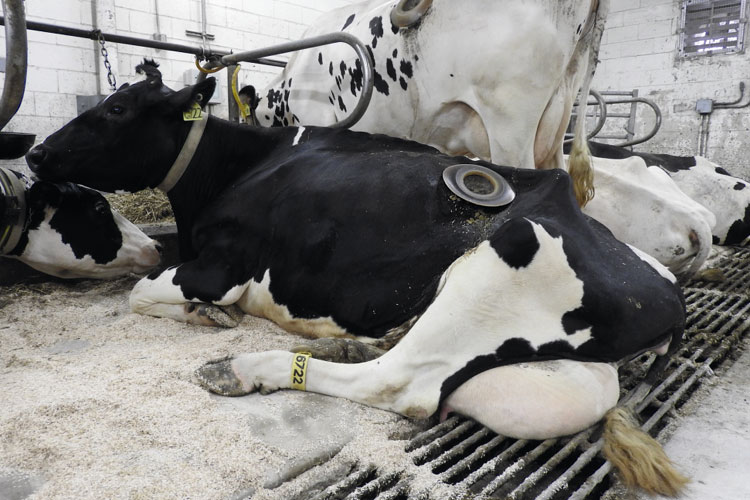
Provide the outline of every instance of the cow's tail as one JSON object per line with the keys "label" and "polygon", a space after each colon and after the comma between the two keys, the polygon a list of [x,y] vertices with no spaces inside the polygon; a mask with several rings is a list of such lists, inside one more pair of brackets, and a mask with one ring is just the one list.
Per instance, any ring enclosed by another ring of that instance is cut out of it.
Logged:
{"label": "cow's tail", "polygon": [[639,487],[651,494],[657,494],[673,497],[680,493],[689,480],[677,471],[659,443],[653,438],[639,428],[634,415],[632,411],[622,406],[617,406],[609,411],[605,416],[603,454],[619,471],[623,482],[629,487]]}
{"label": "cow's tail", "polygon": [[598,52],[608,9],[608,2],[595,2],[591,31],[583,30],[586,34],[578,43],[588,45],[586,60],[580,62],[586,64],[585,76],[580,91],[580,100],[578,108],[578,115],[575,125],[573,142],[569,157],[568,171],[572,179],[574,192],[579,206],[584,207],[595,195],[594,182],[594,173],[591,163],[585,128],[587,101],[598,59]]}

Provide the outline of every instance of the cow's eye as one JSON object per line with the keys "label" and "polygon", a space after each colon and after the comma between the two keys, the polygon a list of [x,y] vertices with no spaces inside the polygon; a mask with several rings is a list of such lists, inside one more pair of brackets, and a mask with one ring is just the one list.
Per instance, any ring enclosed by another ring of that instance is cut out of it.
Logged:
{"label": "cow's eye", "polygon": [[109,113],[112,114],[118,115],[123,113],[124,112],[124,108],[122,106],[118,105],[114,105],[109,109]]}
{"label": "cow's eye", "polygon": [[94,208],[95,213],[99,216],[102,216],[108,213],[109,209],[107,203],[103,201],[99,201],[95,203]]}

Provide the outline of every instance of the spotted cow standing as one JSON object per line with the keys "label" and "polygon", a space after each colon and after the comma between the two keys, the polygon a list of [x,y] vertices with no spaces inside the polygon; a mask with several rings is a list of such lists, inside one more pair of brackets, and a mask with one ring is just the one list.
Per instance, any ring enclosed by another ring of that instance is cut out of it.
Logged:
{"label": "spotted cow standing", "polygon": [[[431,145],[450,155],[469,154],[495,163],[525,168],[563,168],[562,143],[573,103],[582,83],[587,95],[609,0],[540,0],[525,2],[514,0],[474,0],[462,2],[459,9],[453,0],[434,0],[422,18],[412,26],[397,28],[389,17],[396,1],[369,0],[326,13],[306,32],[305,37],[340,31],[352,34],[365,43],[374,65],[374,94],[368,109],[353,129],[405,138]],[[362,91],[362,66],[350,47],[341,43],[295,53],[280,76],[262,94],[257,116],[263,125],[331,125],[351,113]],[[584,141],[580,141],[570,169],[579,204],[591,199],[591,181]],[[576,136],[583,137],[580,126]]]}
{"label": "spotted cow standing", "polygon": [[19,172],[0,167],[0,256],[16,259],[39,271],[61,278],[112,278],[133,272],[143,273],[156,266],[160,259],[160,245],[111,208],[104,196],[93,190],[69,182],[55,183],[44,181],[34,182]]}
{"label": "spotted cow standing", "polygon": [[[279,351],[243,354],[199,369],[198,380],[217,393],[232,395],[294,387],[342,397],[416,418],[429,417],[444,403],[488,423],[498,422],[495,413],[471,412],[472,387],[461,388],[480,374],[494,368],[515,367],[499,377],[515,388],[548,389],[545,378],[552,377],[571,393],[538,392],[540,405],[526,421],[532,428],[497,428],[503,432],[560,435],[582,429],[607,415],[607,422],[617,421],[609,411],[618,399],[617,374],[613,364],[649,350],[665,355],[678,347],[684,327],[686,305],[672,275],[650,257],[616,240],[605,227],[582,214],[573,196],[568,175],[559,170],[516,169],[474,160],[467,165],[497,180],[514,192],[516,197],[497,207],[478,207],[455,195],[443,181],[445,169],[468,160],[443,154],[426,145],[381,135],[317,127],[264,128],[243,126],[212,117],[183,122],[185,110],[205,105],[215,86],[213,78],[176,92],[164,86],[155,62],[146,61],[137,68],[148,76],[145,81],[126,86],[52,135],[28,153],[27,162],[39,177],[52,180],[70,179],[107,190],[162,186],[168,193],[178,225],[183,263],[140,280],[130,296],[134,311],[189,322],[215,324],[231,305],[313,338],[323,336],[384,338],[396,330],[408,331],[400,342],[378,359],[358,364],[341,364]],[[517,415],[529,408],[523,400],[494,393],[501,408]],[[665,486],[638,483],[655,491],[675,492],[682,483],[679,477]],[[294,375],[292,363],[307,374]],[[647,456],[634,461],[651,465]]]}

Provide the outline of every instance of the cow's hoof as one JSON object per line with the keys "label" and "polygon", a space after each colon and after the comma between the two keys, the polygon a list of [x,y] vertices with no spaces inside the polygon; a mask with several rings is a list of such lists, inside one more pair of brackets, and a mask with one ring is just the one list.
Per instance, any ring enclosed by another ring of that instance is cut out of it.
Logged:
{"label": "cow's hoof", "polygon": [[235,328],[241,321],[244,314],[240,308],[236,305],[220,306],[202,303],[195,306],[195,311],[199,317],[203,320],[202,322],[211,326],[217,326],[229,328]]}
{"label": "cow's hoof", "polygon": [[241,396],[252,392],[244,386],[242,382],[237,376],[231,366],[232,359],[224,359],[217,361],[209,362],[196,370],[195,375],[200,385],[209,391],[224,396]]}
{"label": "cow's hoof", "polygon": [[367,344],[352,339],[336,338],[320,338],[305,344],[299,345],[292,348],[292,352],[309,352],[314,358],[329,361],[341,363],[359,363],[375,359],[383,355],[385,351]]}

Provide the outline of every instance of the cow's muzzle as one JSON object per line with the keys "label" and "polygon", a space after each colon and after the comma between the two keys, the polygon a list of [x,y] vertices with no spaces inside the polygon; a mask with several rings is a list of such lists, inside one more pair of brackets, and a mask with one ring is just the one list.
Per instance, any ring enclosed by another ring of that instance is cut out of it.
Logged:
{"label": "cow's muzzle", "polygon": [[37,174],[43,174],[43,167],[48,160],[50,155],[49,153],[43,144],[39,144],[30,150],[25,156],[28,165],[31,171]]}

